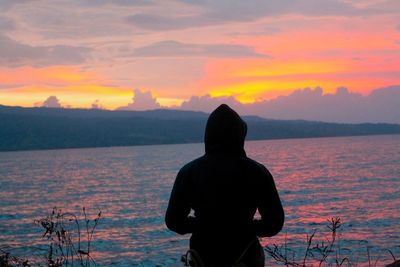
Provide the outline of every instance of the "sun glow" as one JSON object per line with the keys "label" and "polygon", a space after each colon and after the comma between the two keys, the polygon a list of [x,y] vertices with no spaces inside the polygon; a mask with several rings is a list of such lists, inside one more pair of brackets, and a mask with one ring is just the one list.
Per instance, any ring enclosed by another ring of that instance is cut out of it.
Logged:
{"label": "sun glow", "polygon": [[161,106],[166,107],[177,107],[181,105],[184,101],[184,99],[175,98],[171,98],[157,97],[157,101]]}
{"label": "sun glow", "polygon": [[8,84],[11,86],[14,84],[38,84],[43,83],[52,84],[56,84],[75,83],[93,81],[101,79],[96,73],[92,72],[87,72],[81,71],[78,67],[66,66],[51,66],[53,67],[38,68],[28,67],[24,67],[12,69],[0,68],[0,83],[4,85]]}

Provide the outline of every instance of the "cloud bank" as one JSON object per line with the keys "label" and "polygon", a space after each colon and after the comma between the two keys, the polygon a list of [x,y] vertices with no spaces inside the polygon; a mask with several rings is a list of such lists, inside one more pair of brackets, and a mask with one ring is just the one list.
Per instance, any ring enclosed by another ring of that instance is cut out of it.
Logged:
{"label": "cloud bank", "polygon": [[153,44],[135,49],[134,56],[145,57],[226,57],[230,58],[251,57],[256,57],[260,58],[267,57],[266,55],[255,52],[253,48],[246,46],[241,45],[221,44],[194,44],[177,42],[177,41],[168,40],[166,41],[158,42]]}
{"label": "cloud bank", "polygon": [[10,67],[30,66],[39,67],[55,65],[66,65],[83,63],[88,56],[90,49],[83,47],[77,47],[61,45],[47,46],[33,46],[20,43],[12,39],[5,35],[0,35],[0,65]]}
{"label": "cloud bank", "polygon": [[[322,88],[318,87],[313,89],[309,88],[296,90],[287,96],[283,96],[267,101],[257,102],[250,104],[243,104],[239,102],[233,97],[212,97],[208,95],[202,96],[193,96],[188,100],[183,102],[177,109],[210,112],[223,103],[228,104],[242,115],[257,115],[265,118],[291,120],[295,119],[345,123],[381,122],[390,123],[396,123],[400,124],[400,86],[392,86],[374,90],[370,94],[366,96],[356,93],[349,92],[347,88],[342,87],[337,89],[335,93],[329,94],[323,94]],[[135,92],[134,102],[120,109],[139,110],[160,108],[160,106],[150,92],[143,93],[137,90]]]}
{"label": "cloud bank", "polygon": [[335,94],[323,94],[321,88],[298,90],[287,96],[283,96],[272,100],[254,104],[249,107],[259,115],[265,117],[280,119],[298,119],[348,123],[377,122],[400,123],[400,86],[393,86],[375,90],[367,96],[362,96],[361,94],[351,93],[345,88],[338,88]]}
{"label": "cloud bank", "polygon": [[[193,96],[179,106],[172,107],[174,109],[192,111],[196,111],[211,112],[221,104],[227,104],[237,111],[241,115],[256,115],[262,117],[271,119],[292,120],[305,120],[344,123],[393,123],[400,124],[400,85],[376,89],[366,96],[356,93],[349,92],[347,88],[343,87],[337,88],[335,93],[324,94],[321,87],[299,89],[286,96],[281,96],[271,100],[264,101],[247,104],[240,103],[233,96],[225,97],[211,97],[210,95],[198,96]],[[169,108],[161,106],[157,100],[150,91],[142,91],[136,88],[132,102],[124,106],[120,107],[116,110],[134,110],[138,111],[165,108]],[[36,106],[55,108],[68,108],[68,106],[62,106],[57,96],[50,96],[42,103],[36,103]],[[104,109],[99,100],[95,100],[90,107],[93,109]]]}
{"label": "cloud bank", "polygon": [[181,4],[191,5],[199,10],[198,14],[189,15],[183,14],[175,14],[172,16],[160,15],[156,15],[149,13],[138,13],[127,17],[126,20],[137,27],[149,30],[156,31],[177,30],[198,27],[204,27],[233,22],[247,22],[256,20],[263,17],[284,16],[282,15],[296,14],[308,16],[345,16],[366,15],[389,11],[385,10],[378,10],[372,7],[366,7],[360,8],[347,2],[336,0],[325,1],[315,0],[289,0],[271,1],[257,0],[245,1],[241,0],[221,1],[207,0],[201,1],[187,0],[180,0]]}

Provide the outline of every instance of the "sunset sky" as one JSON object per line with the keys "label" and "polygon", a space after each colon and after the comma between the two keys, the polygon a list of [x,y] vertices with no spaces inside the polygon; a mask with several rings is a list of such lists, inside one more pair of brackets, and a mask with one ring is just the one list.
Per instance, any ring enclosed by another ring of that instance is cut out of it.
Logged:
{"label": "sunset sky", "polygon": [[136,91],[136,102],[143,98],[143,106],[137,105],[137,109],[178,106],[194,97],[211,99],[229,97],[241,103],[262,102],[291,94],[295,90],[320,87],[323,95],[335,93],[338,87],[346,87],[350,93],[358,93],[366,97],[374,89],[400,84],[400,0],[284,0],[276,1],[254,0],[197,0],[155,1],[135,0],[58,0],[52,1],[30,0],[0,0],[0,105],[43,106],[50,96],[55,96],[55,102],[64,107],[100,108],[113,109],[124,107],[135,109],[132,99]]}

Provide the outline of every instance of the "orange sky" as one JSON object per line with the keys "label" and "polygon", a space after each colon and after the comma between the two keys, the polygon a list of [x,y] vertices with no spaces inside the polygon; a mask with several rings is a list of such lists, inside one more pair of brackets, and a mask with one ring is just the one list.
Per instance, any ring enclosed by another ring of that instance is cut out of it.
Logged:
{"label": "orange sky", "polygon": [[[236,17],[231,17],[227,7],[206,1],[202,4],[192,5],[178,1],[174,3],[156,2],[152,5],[147,5],[89,4],[80,6],[63,2],[58,7],[58,14],[53,14],[56,3],[39,3],[33,7],[31,3],[8,4],[0,21],[0,67],[0,105],[39,106],[50,96],[55,95],[65,107],[90,107],[96,101],[106,108],[114,109],[132,102],[133,90],[151,91],[156,100],[163,106],[178,105],[192,96],[208,95],[212,97],[233,96],[242,103],[250,103],[288,94],[294,90],[307,87],[321,86],[325,93],[334,92],[340,86],[348,87],[350,91],[367,95],[371,90],[381,87],[399,84],[400,70],[400,2],[381,1],[349,1],[330,0],[324,7],[298,4],[296,11],[278,4],[265,5],[257,2],[259,6],[243,3],[228,8]],[[163,10],[173,9],[183,16],[175,18],[166,16]],[[24,16],[33,9],[37,12],[30,17]]]}

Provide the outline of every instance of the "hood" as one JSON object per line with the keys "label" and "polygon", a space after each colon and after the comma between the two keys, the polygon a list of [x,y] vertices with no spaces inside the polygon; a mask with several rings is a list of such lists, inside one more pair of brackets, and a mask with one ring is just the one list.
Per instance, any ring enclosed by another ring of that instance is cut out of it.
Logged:
{"label": "hood", "polygon": [[245,155],[244,146],[244,142],[247,131],[247,126],[237,113],[226,104],[222,104],[210,114],[207,123],[205,133],[205,150],[206,154],[226,153],[243,154]]}

